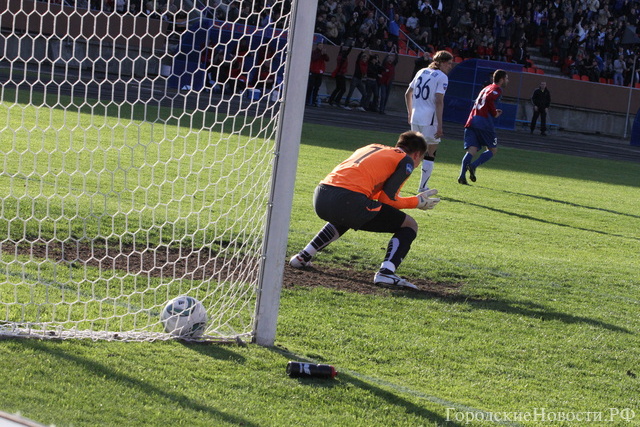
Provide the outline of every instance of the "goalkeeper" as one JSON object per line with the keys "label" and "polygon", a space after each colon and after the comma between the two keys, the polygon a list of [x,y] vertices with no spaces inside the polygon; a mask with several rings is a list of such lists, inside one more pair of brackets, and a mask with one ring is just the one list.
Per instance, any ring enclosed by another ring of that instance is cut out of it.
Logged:
{"label": "goalkeeper", "polygon": [[427,145],[424,137],[420,132],[408,131],[400,135],[395,147],[373,144],[358,149],[323,179],[315,190],[314,199],[315,210],[319,217],[328,222],[304,249],[290,259],[290,265],[295,268],[302,268],[309,265],[314,255],[341,236],[350,229],[393,234],[389,242],[385,258],[374,278],[374,283],[404,287],[417,288],[413,284],[397,276],[395,272],[410,249],[411,244],[417,235],[418,226],[416,220],[400,210],[409,208],[432,209],[441,199],[428,197],[436,194],[438,190],[429,190],[412,197],[400,197],[398,193],[415,168],[419,166],[427,149]]}

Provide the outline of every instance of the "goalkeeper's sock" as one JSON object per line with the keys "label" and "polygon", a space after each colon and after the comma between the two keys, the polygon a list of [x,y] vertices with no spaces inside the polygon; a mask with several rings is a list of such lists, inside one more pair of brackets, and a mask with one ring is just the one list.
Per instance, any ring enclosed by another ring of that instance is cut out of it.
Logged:
{"label": "goalkeeper's sock", "polygon": [[321,250],[337,239],[349,229],[342,227],[337,227],[330,223],[326,223],[325,225],[304,249],[301,253],[302,258],[306,257],[302,252],[306,253],[310,258],[304,261],[308,261]]}
{"label": "goalkeeper's sock", "polygon": [[493,156],[493,154],[491,151],[487,150],[482,153],[472,164],[471,162],[471,167],[476,168],[490,160]]}
{"label": "goalkeeper's sock", "polygon": [[308,253],[306,249],[304,249],[298,253],[298,256],[306,263],[308,263],[313,257],[312,255]]}
{"label": "goalkeeper's sock", "polygon": [[412,228],[406,227],[402,227],[393,235],[389,242],[385,259],[381,265],[381,269],[387,269],[393,272],[398,268],[409,251],[413,240],[416,238],[417,234]]}
{"label": "goalkeeper's sock", "polygon": [[468,152],[463,156],[460,177],[464,177],[466,176],[467,166],[470,165],[473,158],[473,155]]}

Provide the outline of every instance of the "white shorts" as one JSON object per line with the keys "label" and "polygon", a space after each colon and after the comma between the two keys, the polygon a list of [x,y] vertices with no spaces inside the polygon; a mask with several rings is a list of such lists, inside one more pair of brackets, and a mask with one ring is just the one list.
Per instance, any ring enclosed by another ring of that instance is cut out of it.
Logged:
{"label": "white shorts", "polygon": [[441,139],[439,138],[435,138],[435,134],[437,130],[437,126],[431,125],[420,125],[412,123],[411,126],[411,131],[416,131],[422,133],[425,138],[428,145],[436,145],[440,143]]}

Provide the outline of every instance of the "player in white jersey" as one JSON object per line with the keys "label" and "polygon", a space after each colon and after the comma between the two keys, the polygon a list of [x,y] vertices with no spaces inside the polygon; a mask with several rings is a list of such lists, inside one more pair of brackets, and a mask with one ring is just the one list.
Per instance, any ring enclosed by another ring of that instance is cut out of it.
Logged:
{"label": "player in white jersey", "polygon": [[408,115],[408,122],[413,130],[423,134],[428,144],[428,150],[422,163],[422,173],[418,192],[426,191],[428,187],[428,181],[433,171],[436,152],[443,133],[443,121],[444,97],[448,84],[448,75],[453,65],[453,55],[447,51],[437,51],[432,62],[429,66],[418,71],[409,86],[405,94],[405,98]]}

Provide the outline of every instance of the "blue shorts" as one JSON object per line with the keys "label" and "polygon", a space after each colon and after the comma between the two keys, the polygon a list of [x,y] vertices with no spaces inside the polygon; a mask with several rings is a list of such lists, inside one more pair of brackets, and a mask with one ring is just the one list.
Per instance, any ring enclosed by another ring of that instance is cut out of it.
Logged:
{"label": "blue shorts", "polygon": [[489,148],[493,148],[497,147],[497,138],[494,131],[487,130],[470,127],[464,129],[464,149],[466,150],[471,147],[475,147],[481,149],[483,145]]}

